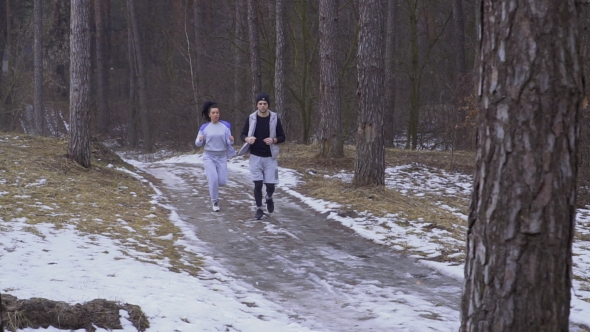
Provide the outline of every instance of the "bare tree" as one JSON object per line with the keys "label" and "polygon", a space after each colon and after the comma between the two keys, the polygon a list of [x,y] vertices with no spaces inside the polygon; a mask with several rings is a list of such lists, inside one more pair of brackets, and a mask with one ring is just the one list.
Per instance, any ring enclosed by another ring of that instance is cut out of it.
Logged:
{"label": "bare tree", "polygon": [[380,0],[364,0],[359,3],[359,22],[360,30],[359,34],[357,64],[359,109],[357,133],[357,153],[355,163],[355,171],[353,181],[356,185],[384,185],[385,162],[384,157],[383,125],[383,101],[384,93],[383,56],[384,52],[383,33],[384,25],[383,6]]}
{"label": "bare tree", "polygon": [[[198,109],[199,105],[198,101],[200,90],[200,82],[199,84],[201,70],[200,65],[200,53],[199,53],[201,42],[201,36],[200,32],[201,22],[199,14],[199,0],[193,0],[193,19],[194,41],[194,58],[191,63],[191,81],[193,85],[193,98],[195,103],[194,110],[195,115],[199,114],[198,113]],[[198,125],[199,116],[190,117],[198,121],[194,125]],[[190,49],[189,51],[189,57],[190,55]]]}
{"label": "bare tree", "polygon": [[90,0],[71,0],[70,73],[70,126],[68,146],[68,157],[82,166],[87,168],[91,167],[89,119],[90,103],[90,38]]}
{"label": "bare tree", "polygon": [[274,109],[279,115],[285,131],[288,131],[288,127],[289,119],[287,118],[286,101],[286,77],[285,73],[286,69],[285,67],[286,53],[286,33],[285,10],[286,1],[282,0],[276,0],[276,4],[275,8],[276,14],[276,51],[274,84],[275,94]]}
{"label": "bare tree", "polygon": [[68,80],[66,76],[66,65],[69,64],[70,56],[69,43],[70,13],[71,5],[70,0],[55,0],[53,7],[51,33],[49,39],[49,46],[47,50],[48,57],[47,57],[54,69],[55,78],[52,78],[53,84],[55,84],[57,92],[63,97],[67,97],[69,91]]}
{"label": "bare tree", "polygon": [[[243,87],[248,85],[244,84],[245,78],[245,72],[244,68],[247,68],[246,59],[246,55],[245,36],[246,32],[243,5],[243,0],[235,0],[235,11],[234,15],[235,19],[234,36],[233,60],[234,64],[234,90],[233,94],[234,108],[234,117],[235,121],[242,121],[246,118],[245,114],[251,113],[254,108],[245,108],[244,101],[245,90]],[[232,126],[236,132],[242,129],[238,126]],[[249,102],[252,98],[248,98]],[[251,105],[250,101],[247,105]]]}
{"label": "bare tree", "polygon": [[134,45],[131,29],[128,25],[128,48],[129,78],[129,109],[127,137],[129,144],[132,148],[136,148],[138,143],[137,123],[138,121],[137,110],[138,106],[137,99],[137,75],[136,71],[137,67],[135,56]]}
{"label": "bare tree", "polygon": [[337,40],[338,1],[332,0],[319,0],[319,7],[320,69],[320,126],[321,130],[320,135],[320,156],[327,158],[335,158],[344,156],[344,152],[342,135],[340,89],[338,60],[337,53]]}
{"label": "bare tree", "polygon": [[384,67],[385,65],[385,93],[384,116],[384,142],[387,147],[393,145],[394,135],[394,117],[396,94],[395,63],[396,60],[395,53],[397,30],[396,28],[397,24],[398,0],[389,0],[387,3],[386,34]]}
{"label": "bare tree", "polygon": [[44,114],[43,91],[43,11],[42,0],[34,0],[34,130],[36,135],[42,136],[44,133]]}
{"label": "bare tree", "polygon": [[418,143],[418,132],[420,121],[420,109],[423,102],[422,91],[423,80],[428,68],[433,50],[435,45],[442,35],[452,14],[449,10],[449,16],[443,20],[444,24],[440,25],[439,31],[436,31],[436,27],[433,22],[433,3],[425,0],[405,0],[408,12],[410,33],[408,34],[410,46],[410,55],[408,72],[409,84],[409,118],[408,123],[406,149],[416,150]]}
{"label": "bare tree", "polygon": [[479,71],[479,98],[480,114],[477,139],[477,164],[469,216],[461,331],[568,331],[572,280],[572,246],[575,217],[579,115],[584,89],[578,42],[577,15],[575,0],[551,1],[482,0],[482,28]]}
{"label": "bare tree", "polygon": [[152,152],[154,144],[153,137],[151,130],[147,105],[147,96],[145,74],[145,69],[143,61],[143,54],[141,48],[141,40],[139,27],[135,5],[135,0],[127,0],[127,5],[132,36],[134,64],[136,65],[135,72],[137,76],[139,102],[143,142],[143,146],[146,151]]}
{"label": "bare tree", "polygon": [[453,0],[453,7],[454,29],[455,38],[456,64],[457,76],[459,83],[463,80],[464,76],[467,72],[467,69],[465,53],[465,20],[463,10],[463,0]]}
{"label": "bare tree", "polygon": [[251,85],[251,91],[252,95],[250,100],[254,101],[257,95],[262,89],[261,78],[260,55],[260,48],[258,30],[258,17],[257,19],[258,10],[256,0],[248,0],[248,21],[249,41],[250,51]]}
{"label": "bare tree", "polygon": [[11,94],[7,87],[5,82],[9,79],[10,72],[9,71],[9,63],[11,52],[11,46],[12,42],[11,33],[12,28],[11,19],[11,11],[10,0],[6,0],[4,3],[5,6],[4,11],[4,26],[6,38],[4,42],[2,65],[2,79],[0,87],[0,94],[2,97],[2,107],[0,110],[0,130],[8,131],[11,126],[11,115],[12,101]]}
{"label": "bare tree", "polygon": [[97,73],[96,77],[97,81],[97,95],[96,100],[97,104],[98,124],[98,129],[100,133],[107,133],[108,131],[110,118],[109,109],[109,97],[107,92],[109,71],[108,71],[105,51],[106,47],[104,14],[103,1],[99,0],[94,0],[95,28],[96,29],[95,42],[96,47]]}

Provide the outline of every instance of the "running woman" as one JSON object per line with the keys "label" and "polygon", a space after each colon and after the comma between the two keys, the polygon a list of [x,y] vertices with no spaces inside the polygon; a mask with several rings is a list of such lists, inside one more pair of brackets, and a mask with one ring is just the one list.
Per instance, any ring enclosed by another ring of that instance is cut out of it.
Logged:
{"label": "running woman", "polygon": [[204,146],[203,161],[206,175],[208,182],[213,211],[217,212],[220,211],[219,202],[219,187],[223,187],[227,182],[227,162],[228,158],[237,154],[232,146],[234,143],[234,138],[231,134],[231,126],[229,122],[220,120],[220,111],[218,105],[213,101],[208,101],[203,104],[202,111],[202,116],[207,122],[200,127],[195,143],[197,147]]}

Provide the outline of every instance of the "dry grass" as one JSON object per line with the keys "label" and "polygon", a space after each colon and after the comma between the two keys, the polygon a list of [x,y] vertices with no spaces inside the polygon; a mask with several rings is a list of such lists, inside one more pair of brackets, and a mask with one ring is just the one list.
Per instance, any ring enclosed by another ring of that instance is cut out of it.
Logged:
{"label": "dry grass", "polygon": [[[423,227],[415,231],[407,232],[420,236],[428,236],[430,243],[437,243],[440,249],[439,256],[429,258],[444,261],[462,262],[464,258],[463,252],[466,222],[440,206],[441,202],[464,215],[468,214],[469,197],[458,195],[436,195],[427,193],[421,197],[415,196],[410,193],[406,195],[394,190],[382,187],[357,188],[345,182],[329,177],[342,171],[349,173],[354,172],[355,147],[345,146],[345,157],[338,159],[323,159],[319,157],[319,145],[284,144],[282,148],[280,166],[296,170],[301,174],[303,181],[297,186],[296,190],[307,196],[334,202],[341,205],[337,213],[344,216],[357,217],[357,212],[367,211],[378,217],[389,215],[396,215],[396,223],[402,227],[410,222],[423,223]],[[473,174],[475,165],[475,153],[462,151],[412,151],[396,149],[386,149],[386,166],[421,165],[429,167],[431,172],[443,170],[450,172],[458,172],[469,175]],[[407,246],[402,238],[394,238],[389,242],[399,245],[406,253],[421,256],[427,255],[419,249]],[[427,234],[429,230],[437,228],[448,231],[451,237],[459,242],[450,244],[443,238],[439,239],[435,236]],[[577,241],[587,241],[587,235],[577,234]],[[590,202],[580,200],[579,205],[584,206]],[[416,166],[418,172],[421,167]]]}
{"label": "dry grass", "polygon": [[[455,226],[466,224],[463,220],[435,204],[433,197],[419,197],[404,195],[395,190],[382,187],[370,187],[358,188],[337,179],[323,177],[326,175],[333,175],[343,171],[350,173],[354,171],[355,148],[351,146],[345,146],[345,157],[338,159],[323,159],[319,157],[319,146],[313,145],[284,144],[281,151],[280,166],[296,170],[302,175],[302,182],[297,186],[296,190],[307,196],[339,203],[342,207],[338,213],[342,215],[356,216],[354,211],[367,211],[376,216],[397,215],[403,220],[408,220],[422,222],[427,225],[424,230],[436,228],[448,231],[452,237],[460,241],[464,240],[464,233],[461,227]],[[461,170],[472,171],[474,154],[464,152],[456,153],[451,157],[451,152],[411,151],[393,149],[386,149],[386,166],[393,166],[417,163],[433,167],[456,171]],[[439,196],[435,199],[466,213],[468,201],[464,198]],[[420,251],[413,251],[408,248],[408,252],[420,254]],[[448,251],[455,252],[463,248],[456,248]]]}
{"label": "dry grass", "polygon": [[[184,263],[187,255],[191,256],[184,248],[174,244],[182,232],[168,219],[168,212],[159,206],[152,203],[153,189],[147,184],[116,168],[133,169],[117,156],[95,141],[92,145],[92,167],[88,170],[66,159],[67,145],[65,141],[53,138],[43,138],[3,133],[0,137],[0,192],[8,192],[0,195],[0,214],[4,220],[0,225],[0,231],[6,231],[12,220],[23,218],[31,225],[30,231],[35,232],[34,225],[38,223],[52,223],[58,229],[67,225],[75,225],[77,230],[85,234],[104,235],[120,241],[127,250],[127,255],[134,257],[134,253],[146,253],[136,259],[152,263],[162,262],[166,258],[170,259],[169,268],[174,271],[186,271],[194,275],[199,271],[200,260],[192,254],[191,265]],[[157,238],[168,234],[167,239]]]}

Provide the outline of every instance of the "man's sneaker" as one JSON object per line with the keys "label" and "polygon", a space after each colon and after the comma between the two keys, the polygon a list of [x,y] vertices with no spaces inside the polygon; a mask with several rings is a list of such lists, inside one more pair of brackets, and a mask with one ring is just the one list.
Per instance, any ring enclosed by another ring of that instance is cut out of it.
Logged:
{"label": "man's sneaker", "polygon": [[220,211],[219,205],[218,202],[215,202],[213,205],[213,211],[216,212]]}
{"label": "man's sneaker", "polygon": [[266,200],[266,204],[267,210],[269,213],[273,213],[274,211],[274,203],[272,198],[267,198]]}
{"label": "man's sneaker", "polygon": [[260,208],[259,207],[256,211],[255,218],[256,220],[260,220],[263,217],[264,213],[262,209]]}

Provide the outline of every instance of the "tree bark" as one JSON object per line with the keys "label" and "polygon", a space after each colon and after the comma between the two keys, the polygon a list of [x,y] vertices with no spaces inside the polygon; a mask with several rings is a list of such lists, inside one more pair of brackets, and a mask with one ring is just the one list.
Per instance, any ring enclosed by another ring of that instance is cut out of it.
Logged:
{"label": "tree bark", "polygon": [[48,57],[54,66],[55,70],[57,90],[61,95],[63,97],[68,97],[69,90],[68,81],[66,75],[66,65],[69,61],[70,50],[68,49],[69,45],[67,42],[69,39],[70,15],[71,4],[69,0],[55,0],[53,10],[53,15],[52,30]]}
{"label": "tree bark", "polygon": [[262,88],[261,79],[260,52],[260,48],[258,30],[258,17],[257,19],[258,10],[256,0],[248,0],[248,20],[249,42],[250,47],[251,91],[252,94],[251,99],[254,103],[257,94],[261,92]]}
{"label": "tree bark", "polygon": [[276,0],[275,8],[276,14],[276,43],[275,76],[274,84],[275,96],[274,106],[273,109],[279,114],[283,128],[287,133],[289,120],[286,108],[286,77],[285,73],[286,45],[286,34],[285,11],[286,0]]}
{"label": "tree bark", "polygon": [[337,52],[338,33],[337,29],[338,13],[338,1],[332,0],[320,0],[319,5],[320,75],[320,156],[326,158],[338,158],[344,156],[341,119],[341,108],[340,91],[339,72]]}
{"label": "tree bark", "polygon": [[147,105],[147,95],[145,77],[145,70],[143,62],[143,54],[141,48],[141,40],[135,5],[135,0],[127,0],[127,3],[131,28],[134,53],[134,62],[137,66],[135,70],[137,77],[140,112],[143,143],[144,149],[148,152],[152,152],[154,143],[151,129]]}
{"label": "tree bark", "polygon": [[407,6],[408,6],[410,30],[409,36],[410,40],[410,71],[409,75],[410,83],[409,117],[407,135],[407,139],[405,148],[415,150],[417,146],[418,127],[419,121],[420,95],[421,75],[419,53],[419,39],[418,26],[419,14],[418,7],[419,5],[418,0],[406,0]]}
{"label": "tree bark", "polygon": [[396,95],[396,90],[395,65],[396,60],[395,53],[396,42],[398,2],[397,0],[388,0],[386,26],[387,31],[386,35],[385,60],[385,89],[384,122],[384,141],[386,146],[393,146],[393,142],[395,133],[394,118]]}
{"label": "tree bark", "polygon": [[[243,0],[235,0],[235,44],[233,56],[234,56],[234,92],[233,96],[234,102],[234,119],[237,121],[244,121],[247,114],[251,113],[255,108],[251,106],[253,101],[247,100],[249,101],[245,106],[244,101],[244,96],[250,94],[243,89],[248,85],[245,82],[245,72],[244,68],[247,68],[246,59],[246,47],[244,42],[245,38],[244,17]],[[237,126],[232,126],[236,130],[242,130]]]}
{"label": "tree bark", "polygon": [[9,78],[9,64],[11,45],[11,15],[10,0],[6,0],[4,3],[5,6],[4,10],[4,26],[6,38],[4,42],[2,64],[0,87],[0,95],[5,96],[2,100],[2,107],[0,110],[0,130],[5,131],[9,131],[11,126],[12,102],[11,95],[8,90],[9,89],[5,83]]}
{"label": "tree bark", "polygon": [[311,116],[312,106],[311,108],[312,101],[310,97],[310,89],[312,76],[311,72],[314,50],[310,36],[312,35],[308,25],[308,21],[309,1],[305,0],[299,2],[300,30],[300,34],[301,42],[299,46],[301,57],[295,70],[299,73],[300,79],[300,84],[298,88],[299,94],[296,98],[299,104],[301,125],[302,129],[302,139],[304,144],[310,143],[311,135],[311,129],[312,121]]}
{"label": "tree bark", "polygon": [[90,30],[89,22],[90,20],[90,0],[71,0],[70,72],[70,128],[68,146],[68,157],[82,166],[87,168],[91,167],[89,114],[90,110]]}
{"label": "tree bark", "polygon": [[135,55],[133,39],[131,29],[131,27],[128,27],[128,51],[129,73],[129,104],[128,129],[127,131],[129,144],[132,148],[136,148],[138,144],[137,123],[137,79]]}
{"label": "tree bark", "polygon": [[104,11],[103,6],[103,0],[94,0],[95,25],[96,31],[95,41],[96,49],[97,73],[97,101],[98,127],[99,133],[104,134],[108,133],[110,119],[109,108],[109,95],[107,89],[109,72],[107,67],[105,50],[106,48]]}
{"label": "tree bark", "polygon": [[44,134],[44,115],[43,90],[43,15],[42,0],[34,0],[34,88],[34,130],[36,135],[43,136]]}
{"label": "tree bark", "polygon": [[469,216],[461,331],[568,331],[572,280],[572,242],[574,233],[579,127],[579,114],[584,88],[578,43],[577,14],[575,0],[537,0],[533,2],[521,0],[483,0],[481,4],[482,18],[481,61],[479,65],[479,97],[480,115],[477,138],[477,164]]}
{"label": "tree bark", "polygon": [[385,165],[384,154],[383,129],[384,65],[383,56],[384,52],[383,35],[384,21],[382,4],[380,0],[366,0],[359,3],[359,23],[360,27],[357,59],[359,111],[357,135],[357,154],[355,162],[355,171],[353,182],[357,185],[383,185]]}
{"label": "tree bark", "polygon": [[201,22],[199,12],[199,0],[193,0],[193,20],[194,42],[195,44],[193,53],[194,55],[193,64],[194,62],[194,70],[191,66],[191,74],[195,77],[191,77],[193,85],[193,96],[195,103],[194,110],[194,116],[190,117],[195,121],[195,128],[199,126],[200,122],[199,120],[200,118],[198,112],[199,105],[198,103],[200,90],[201,58],[199,50],[201,49]]}
{"label": "tree bark", "polygon": [[463,0],[453,0],[453,14],[455,42],[456,62],[457,77],[458,85],[460,85],[463,79],[467,72],[465,52],[465,19],[463,11]]}

